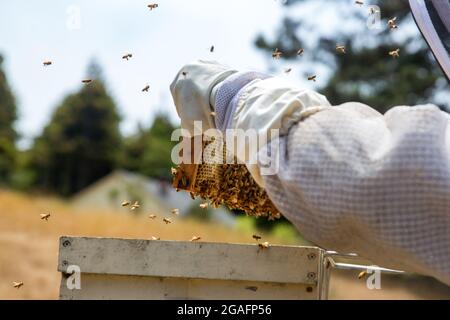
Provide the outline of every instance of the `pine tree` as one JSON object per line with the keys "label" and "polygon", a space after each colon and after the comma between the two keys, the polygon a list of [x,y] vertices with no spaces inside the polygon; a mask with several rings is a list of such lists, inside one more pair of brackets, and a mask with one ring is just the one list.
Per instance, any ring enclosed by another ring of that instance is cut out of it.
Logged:
{"label": "pine tree", "polygon": [[0,185],[7,183],[11,174],[14,169],[16,157],[16,152],[15,143],[18,136],[14,128],[14,123],[17,119],[17,113],[15,100],[5,74],[2,68],[3,58],[0,54]]}
{"label": "pine tree", "polygon": [[38,183],[49,190],[54,191],[62,195],[67,196],[81,190],[98,179],[111,172],[116,166],[121,149],[121,137],[119,129],[120,118],[115,103],[108,93],[101,75],[101,68],[94,62],[89,65],[88,75],[92,82],[83,86],[79,92],[67,96],[53,114],[50,122],[45,128],[41,136],[36,139],[33,149],[33,162],[38,175]]}

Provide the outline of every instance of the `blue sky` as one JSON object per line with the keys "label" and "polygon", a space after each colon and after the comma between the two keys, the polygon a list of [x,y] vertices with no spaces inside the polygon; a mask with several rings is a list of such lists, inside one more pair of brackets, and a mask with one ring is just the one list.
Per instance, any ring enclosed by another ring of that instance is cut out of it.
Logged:
{"label": "blue sky", "polygon": [[[281,18],[282,8],[276,0],[229,0],[225,1],[211,0],[164,0],[156,1],[160,6],[152,12],[146,7],[151,1],[131,0],[87,0],[57,1],[53,0],[31,1],[20,0],[10,1],[0,0],[0,51],[5,59],[4,67],[18,102],[20,117],[16,127],[24,136],[22,145],[27,145],[32,137],[39,134],[50,118],[52,112],[65,95],[79,89],[86,72],[86,67],[91,58],[95,57],[103,67],[107,85],[123,116],[122,131],[126,134],[132,133],[138,122],[148,125],[156,111],[163,109],[170,113],[173,120],[177,120],[168,88],[177,71],[187,62],[200,58],[215,59],[241,69],[266,69],[267,56],[253,48],[253,40],[258,32],[273,32]],[[130,61],[121,60],[122,55],[129,52],[134,55]],[[53,62],[52,66],[44,69],[42,62],[47,59]],[[150,93],[142,93],[141,89],[147,84],[151,85]],[[211,45],[215,45],[215,51],[212,55],[209,51]]]}

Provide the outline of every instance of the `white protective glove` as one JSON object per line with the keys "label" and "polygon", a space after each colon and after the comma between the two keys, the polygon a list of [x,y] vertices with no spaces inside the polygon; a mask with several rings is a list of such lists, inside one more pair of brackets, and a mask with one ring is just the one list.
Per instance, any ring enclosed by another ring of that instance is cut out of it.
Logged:
{"label": "white protective glove", "polygon": [[[195,135],[209,129],[215,128],[214,118],[211,114],[214,110],[212,102],[214,98],[213,89],[221,82],[229,76],[237,72],[216,62],[199,60],[186,65],[181,69],[172,83],[170,88],[177,111],[181,121],[181,127],[189,132],[191,136]],[[202,121],[202,128],[197,128],[198,131],[194,130],[194,121]]]}

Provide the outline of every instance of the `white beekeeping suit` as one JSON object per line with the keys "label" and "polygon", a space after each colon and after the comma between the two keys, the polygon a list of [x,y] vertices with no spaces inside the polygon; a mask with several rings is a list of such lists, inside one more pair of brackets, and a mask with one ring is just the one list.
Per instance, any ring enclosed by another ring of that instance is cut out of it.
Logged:
{"label": "white beekeeping suit", "polygon": [[[292,222],[307,239],[327,249],[360,254],[381,266],[430,275],[450,285],[450,116],[434,105],[398,106],[383,115],[366,105],[354,102],[332,107],[325,97],[313,91],[298,89],[281,79],[252,72],[236,72],[213,62],[198,61],[184,66],[170,87],[183,126],[192,130],[194,120],[203,121],[205,129],[216,127],[220,130],[235,129],[266,131],[272,129],[280,129],[280,135],[258,150],[262,159],[267,156],[267,147],[279,157],[279,168],[273,175],[262,175],[258,167],[249,167],[251,174],[260,185],[264,186],[270,198],[283,215]],[[213,110],[216,114],[215,121],[210,114]]]}

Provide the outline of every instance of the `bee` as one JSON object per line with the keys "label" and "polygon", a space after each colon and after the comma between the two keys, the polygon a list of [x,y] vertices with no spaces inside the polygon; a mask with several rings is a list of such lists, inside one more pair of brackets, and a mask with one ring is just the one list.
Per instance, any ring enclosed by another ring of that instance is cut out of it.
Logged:
{"label": "bee", "polygon": [[361,6],[364,5],[364,2],[362,1],[355,1],[355,5],[356,4]]}
{"label": "bee", "polygon": [[249,290],[255,292],[258,290],[258,287],[254,286],[248,286],[244,288],[247,290]]}
{"label": "bee", "polygon": [[255,234],[251,237],[254,239],[258,241],[259,240],[262,238],[260,235]]}
{"label": "bee", "polygon": [[130,209],[133,211],[136,209],[138,209],[140,206],[138,201],[134,201],[136,202],[132,205]]}
{"label": "bee", "polygon": [[189,72],[183,71],[182,74],[185,78],[186,77],[188,73]]}
{"label": "bee", "polygon": [[128,61],[131,57],[132,59],[132,54],[130,53],[128,53],[124,55],[123,54],[122,59],[124,59]]}
{"label": "bee", "polygon": [[289,74],[292,70],[292,68],[287,68],[287,70],[286,68],[284,72],[287,74]]}
{"label": "bee", "polygon": [[130,202],[126,200],[124,200],[121,204],[122,207],[126,207],[126,206],[130,205]]}
{"label": "bee", "polygon": [[216,116],[216,112],[211,112],[210,115],[214,117]]}
{"label": "bee", "polygon": [[198,206],[200,206],[200,208],[204,209],[208,208],[208,203],[204,202],[206,203],[202,203]]}
{"label": "bee", "polygon": [[308,77],[309,82],[310,81],[312,81],[316,82],[317,75],[316,77],[316,75],[312,75]]}
{"label": "bee", "polygon": [[81,81],[83,82],[81,83],[88,84],[92,82],[92,79],[85,79]]}
{"label": "bee", "polygon": [[160,240],[160,237],[158,237],[152,236],[151,239],[154,240]]}
{"label": "bee", "polygon": [[215,48],[213,44],[210,48],[210,52],[213,53]]}
{"label": "bee", "polygon": [[194,236],[189,240],[192,242],[196,241],[201,240],[201,237],[199,236]]}
{"label": "bee", "polygon": [[258,244],[259,248],[264,249],[262,250],[269,248],[270,245],[269,242],[263,242],[265,243],[260,243]]}
{"label": "bee", "polygon": [[358,274],[358,279],[361,279],[367,275],[367,271],[363,271]]}
{"label": "bee", "polygon": [[154,218],[158,217],[154,214],[150,214],[148,217],[148,218],[152,219],[156,219]]}
{"label": "bee", "polygon": [[142,89],[142,92],[148,92],[150,87],[151,86],[147,85]]}
{"label": "bee", "polygon": [[393,29],[397,29],[399,27],[396,24],[397,17],[395,17],[389,20],[388,21],[388,25],[391,30]]}
{"label": "bee", "polygon": [[343,54],[346,54],[346,47],[343,45],[336,45],[336,51]]}
{"label": "bee", "polygon": [[171,212],[172,214],[177,215],[179,214],[179,209],[175,208],[176,209],[172,209]]}
{"label": "bee", "polygon": [[48,221],[49,217],[50,219],[51,214],[49,213],[45,214],[40,214],[41,221],[42,220]]}
{"label": "bee", "polygon": [[399,56],[400,49],[398,47],[397,49],[389,52],[390,53],[388,54],[394,58],[398,58]]}
{"label": "bee", "polygon": [[168,224],[172,223],[171,219],[167,218],[163,218],[163,223],[164,221],[167,225]]}
{"label": "bee", "polygon": [[43,62],[43,66],[48,66],[52,65],[52,61],[47,60]]}
{"label": "bee", "polygon": [[158,8],[158,4],[155,3],[151,4],[147,5],[147,6],[150,10],[151,11],[157,8]]}
{"label": "bee", "polygon": [[13,282],[13,287],[19,289],[25,284],[22,282]]}
{"label": "bee", "polygon": [[272,54],[272,58],[277,59],[278,59],[282,56],[282,52],[277,49],[279,48],[276,48],[274,52]]}
{"label": "bee", "polygon": [[304,50],[305,49],[301,48],[297,51],[297,56],[302,56],[304,54]]}

